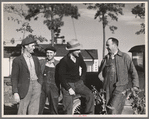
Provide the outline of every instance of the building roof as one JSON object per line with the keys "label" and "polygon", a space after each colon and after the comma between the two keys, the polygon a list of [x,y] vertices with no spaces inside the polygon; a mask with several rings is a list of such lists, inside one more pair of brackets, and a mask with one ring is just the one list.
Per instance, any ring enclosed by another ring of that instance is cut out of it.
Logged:
{"label": "building roof", "polygon": [[[15,57],[20,55],[21,53],[21,45],[19,44],[16,46],[10,46],[12,47],[8,46],[4,46],[4,58]],[[81,49],[81,53],[84,59],[98,59],[98,53],[97,51],[99,50],[95,49],[83,49],[82,51]],[[65,49],[66,45],[67,44],[55,44],[54,46],[57,50],[57,55],[55,56],[62,57],[68,53],[69,52]],[[46,55],[44,49],[45,48],[50,44],[40,44],[39,43],[38,48],[35,49],[35,55],[39,57],[45,57]]]}
{"label": "building roof", "polygon": [[19,56],[21,53],[21,47],[9,46],[4,46],[4,58],[8,58],[12,56],[12,57],[17,56]]}
{"label": "building roof", "polygon": [[131,52],[145,52],[145,45],[138,45],[133,47],[128,51]]}

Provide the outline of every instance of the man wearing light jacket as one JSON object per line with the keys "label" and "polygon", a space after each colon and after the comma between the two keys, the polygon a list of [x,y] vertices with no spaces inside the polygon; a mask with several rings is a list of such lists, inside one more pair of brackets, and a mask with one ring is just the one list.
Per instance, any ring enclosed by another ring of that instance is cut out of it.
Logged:
{"label": "man wearing light jacket", "polygon": [[99,77],[103,82],[103,88],[106,92],[106,98],[107,108],[108,114],[121,114],[125,103],[126,96],[121,93],[127,89],[128,81],[129,83],[128,77],[129,73],[131,76],[133,89],[136,91],[138,90],[139,86],[139,81],[137,72],[133,63],[129,55],[125,53],[120,51],[118,48],[119,43],[117,39],[112,37],[107,40],[106,45],[108,52],[108,53],[104,58],[101,63],[99,70]]}

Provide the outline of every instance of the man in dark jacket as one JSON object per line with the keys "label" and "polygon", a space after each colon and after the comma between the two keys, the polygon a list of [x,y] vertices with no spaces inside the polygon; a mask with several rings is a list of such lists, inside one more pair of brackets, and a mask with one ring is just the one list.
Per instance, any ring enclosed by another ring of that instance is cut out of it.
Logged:
{"label": "man in dark jacket", "polygon": [[43,114],[43,112],[45,104],[47,98],[48,96],[49,108],[49,114],[58,114],[58,105],[59,89],[59,85],[58,78],[56,78],[55,72],[57,67],[58,61],[54,58],[56,54],[56,48],[50,45],[45,49],[46,54],[46,58],[41,60],[40,59],[41,68],[43,76],[43,82],[41,95],[40,99],[40,103],[39,114]]}
{"label": "man in dark jacket", "polygon": [[[103,89],[106,90],[106,97],[107,107],[108,114],[121,114],[125,103],[126,96],[121,93],[127,89],[127,85],[129,81],[128,78],[128,74],[130,73],[132,80],[132,85],[134,90],[137,91],[139,87],[139,81],[137,72],[131,59],[129,55],[120,51],[118,48],[118,44],[119,44],[118,40],[115,38],[112,37],[107,40],[106,44],[108,52],[108,53],[104,58],[99,69],[99,78],[102,79],[104,78],[103,83]],[[103,74],[103,78],[102,76]]]}
{"label": "man in dark jacket", "polygon": [[39,108],[39,103],[41,91],[41,86],[43,78],[42,79],[42,74],[40,64],[38,58],[32,55],[33,52],[34,54],[35,44],[35,43],[37,41],[30,37],[26,37],[22,42],[23,54],[13,60],[11,77],[12,85],[12,91],[14,96],[14,100],[17,102],[19,102],[18,115],[24,115],[28,114],[30,115],[34,115],[38,114]]}
{"label": "man in dark jacket", "polygon": [[[83,46],[77,41],[79,40],[74,39],[68,42],[67,43],[66,51],[67,50],[70,52],[60,60],[59,67],[59,73],[60,81],[62,86],[63,100],[64,112],[65,110],[67,114],[72,114],[73,98],[76,94],[79,94],[86,99],[86,105],[85,114],[93,114],[94,112],[94,97],[90,89],[85,86],[84,84],[86,73],[86,65],[81,54],[80,53],[80,48]],[[79,72],[79,69],[81,69],[81,72]]]}

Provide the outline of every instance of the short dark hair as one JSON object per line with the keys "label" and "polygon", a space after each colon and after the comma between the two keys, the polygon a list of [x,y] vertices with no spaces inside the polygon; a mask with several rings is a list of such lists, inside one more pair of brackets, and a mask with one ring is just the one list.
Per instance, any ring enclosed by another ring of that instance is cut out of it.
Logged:
{"label": "short dark hair", "polygon": [[115,38],[114,37],[111,37],[107,39],[110,40],[111,39],[113,43],[117,45],[118,46],[119,45],[119,41]]}

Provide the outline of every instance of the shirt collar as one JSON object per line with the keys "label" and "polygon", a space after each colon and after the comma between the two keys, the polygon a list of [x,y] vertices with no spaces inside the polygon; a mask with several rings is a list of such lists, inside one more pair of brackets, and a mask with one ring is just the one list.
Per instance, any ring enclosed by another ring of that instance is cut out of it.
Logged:
{"label": "shirt collar", "polygon": [[113,55],[115,55],[113,56],[117,55],[118,51],[118,49]]}
{"label": "shirt collar", "polygon": [[122,52],[119,50],[118,49],[117,55],[122,56]]}
{"label": "shirt collar", "polygon": [[55,61],[55,59],[49,60],[47,57],[46,60],[47,62],[51,62],[54,63]]}
{"label": "shirt collar", "polygon": [[23,53],[23,56],[27,58],[31,58],[32,55],[30,54]]}
{"label": "shirt collar", "polygon": [[74,62],[76,62],[76,58],[71,54],[70,55],[70,59]]}
{"label": "shirt collar", "polygon": [[45,65],[49,67],[55,67],[55,59],[49,60],[47,57],[46,60],[47,61]]}
{"label": "shirt collar", "polygon": [[[118,56],[122,57],[122,53],[118,48],[118,50],[114,55],[114,56],[118,55]],[[109,58],[109,54],[110,56],[109,52],[104,58],[104,59]]]}

